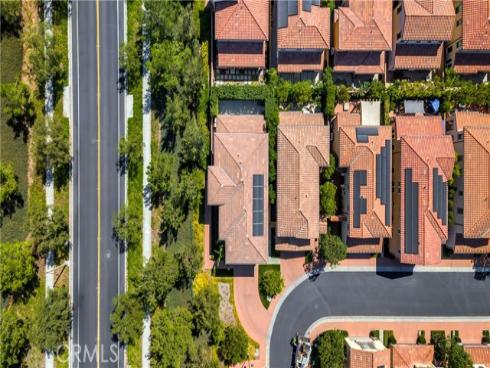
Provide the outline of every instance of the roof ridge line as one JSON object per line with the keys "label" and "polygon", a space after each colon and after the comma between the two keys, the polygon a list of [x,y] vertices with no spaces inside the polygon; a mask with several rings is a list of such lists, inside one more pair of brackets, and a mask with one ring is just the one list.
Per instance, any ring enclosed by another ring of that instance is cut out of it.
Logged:
{"label": "roof ridge line", "polygon": [[242,1],[245,5],[247,9],[252,16],[252,17],[256,23],[258,27],[261,31],[264,37],[267,38],[267,37],[264,31],[258,21],[254,14],[250,9],[248,5],[246,0],[242,0]]}

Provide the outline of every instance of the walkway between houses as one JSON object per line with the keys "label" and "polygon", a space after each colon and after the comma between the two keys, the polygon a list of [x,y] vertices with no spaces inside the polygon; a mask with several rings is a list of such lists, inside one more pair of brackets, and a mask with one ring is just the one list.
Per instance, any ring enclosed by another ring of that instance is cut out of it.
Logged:
{"label": "walkway between houses", "polygon": [[[149,79],[149,72],[147,68],[147,62],[150,56],[150,45],[144,28],[143,33],[143,46],[142,59],[143,65],[143,85],[142,89],[143,107],[142,133],[143,137],[143,184],[144,192],[143,215],[143,222],[142,226],[143,234],[142,240],[143,256],[144,265],[150,259],[152,251],[151,226],[151,194],[147,188],[148,183],[147,168],[149,167],[151,159],[151,95]],[[151,320],[148,314],[144,321],[144,326],[142,338],[142,368],[150,368],[149,351],[150,353],[150,330]]]}

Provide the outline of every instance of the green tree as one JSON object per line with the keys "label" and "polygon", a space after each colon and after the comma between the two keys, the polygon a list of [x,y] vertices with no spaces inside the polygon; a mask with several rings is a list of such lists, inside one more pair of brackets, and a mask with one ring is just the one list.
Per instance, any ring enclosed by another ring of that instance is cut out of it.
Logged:
{"label": "green tree", "polygon": [[65,54],[64,43],[57,39],[58,35],[56,32],[49,34],[44,33],[45,26],[41,23],[37,25],[25,28],[22,35],[23,41],[30,50],[28,57],[28,74],[33,77],[37,85],[37,92],[39,96],[43,96],[46,82],[51,78],[55,83],[53,92],[58,93],[61,86],[63,86],[67,73],[66,56]]}
{"label": "green tree", "polygon": [[18,179],[14,172],[13,166],[9,163],[4,163],[0,162],[0,223],[1,225],[4,216],[8,216],[14,213],[17,208],[23,206],[23,201],[18,185]]}
{"label": "green tree", "polygon": [[284,286],[284,281],[282,277],[279,269],[270,269],[263,272],[259,280],[259,288],[262,294],[269,298],[273,298],[283,290]]}
{"label": "green tree", "polygon": [[0,366],[7,368],[20,367],[23,360],[28,350],[29,342],[27,337],[28,327],[24,320],[18,317],[14,308],[10,307],[3,311],[0,317]]}
{"label": "green tree", "polygon": [[431,342],[434,346],[434,365],[439,366],[445,366],[447,360],[448,346],[447,340],[444,331],[431,331]]}
{"label": "green tree", "polygon": [[303,106],[307,104],[312,102],[313,98],[313,90],[312,85],[310,81],[301,81],[292,85],[291,97],[294,102],[300,106]]}
{"label": "green tree", "polygon": [[36,163],[36,168],[41,175],[45,175],[46,170],[49,164],[53,171],[56,184],[64,184],[68,178],[71,162],[68,121],[66,118],[56,119],[49,119],[46,124],[42,119],[38,120],[35,125],[36,132],[34,142],[34,152]]}
{"label": "green tree", "polygon": [[452,339],[449,349],[448,354],[448,363],[447,368],[473,368],[473,363],[469,354],[463,350],[463,346],[459,344],[455,339]]}
{"label": "green tree", "polygon": [[6,243],[0,244],[0,291],[4,297],[11,296],[16,297],[27,297],[37,284],[38,280],[37,275],[37,269],[34,256],[32,255],[31,246],[28,242],[20,242],[18,243]]}
{"label": "green tree", "polygon": [[315,367],[320,368],[344,368],[344,339],[346,335],[345,331],[335,330],[331,330],[323,333],[318,337],[314,344],[314,352],[312,355],[314,359]]}
{"label": "green tree", "polygon": [[151,194],[152,202],[155,206],[161,204],[163,199],[176,187],[176,182],[174,174],[173,176],[174,164],[174,160],[171,154],[160,152],[153,158],[147,171],[148,179],[148,188]]}
{"label": "green tree", "polygon": [[111,326],[113,334],[117,336],[119,341],[126,345],[130,345],[134,344],[142,333],[143,327],[144,311],[141,304],[134,295],[126,292],[114,298],[113,302],[114,308],[110,317],[112,325]]}
{"label": "green tree", "polygon": [[168,293],[174,286],[178,278],[178,266],[173,256],[161,248],[156,248],[144,269],[141,277],[137,282],[136,288],[138,296],[143,305],[145,310],[150,312],[154,311],[157,306],[163,306]]}
{"label": "green tree", "polygon": [[118,240],[126,242],[128,248],[134,247],[141,242],[141,238],[142,218],[141,212],[136,206],[132,205],[127,205],[121,209],[118,215],[115,219],[113,225],[113,229],[116,236]]}
{"label": "green tree", "polygon": [[33,326],[32,336],[31,340],[33,344],[42,350],[56,353],[60,353],[59,347],[63,345],[68,337],[71,326],[71,321],[72,315],[69,298],[68,290],[65,288],[55,288],[49,290],[47,298],[43,300],[42,305],[32,322]]}
{"label": "green tree", "polygon": [[163,238],[169,240],[175,238],[180,227],[183,223],[186,217],[186,209],[179,196],[173,194],[171,197],[164,200],[162,204],[162,211],[160,217],[161,222],[160,227],[160,233]]}
{"label": "green tree", "polygon": [[188,360],[184,366],[184,368],[222,368],[223,366],[219,360],[216,351],[213,346],[209,345],[207,336],[203,335],[199,335],[196,339],[194,339],[193,349],[191,349],[190,354]]}
{"label": "green tree", "polygon": [[319,247],[319,254],[321,258],[325,260],[333,266],[337,265],[341,261],[346,258],[347,250],[347,246],[342,242],[341,238],[335,235],[329,234],[323,234],[320,236]]}
{"label": "green tree", "polygon": [[336,102],[339,103],[344,103],[349,101],[350,99],[350,94],[348,89],[345,85],[341,84],[342,85],[338,85],[336,89]]}
{"label": "green tree", "polygon": [[177,286],[181,288],[185,288],[191,285],[198,271],[201,269],[203,260],[202,259],[202,253],[193,241],[189,244],[177,243],[174,248],[173,255],[177,263],[178,267],[178,275]]}
{"label": "green tree", "polygon": [[182,165],[190,168],[197,167],[202,169],[206,166],[207,150],[203,149],[206,145],[207,136],[203,134],[199,128],[195,119],[191,119],[186,126],[183,133],[180,150],[179,151],[179,157]]}
{"label": "green tree", "polygon": [[237,364],[242,362],[246,360],[248,356],[248,337],[245,332],[240,326],[230,325],[225,328],[224,334],[224,338],[219,346],[218,353],[221,359],[225,364],[229,366]]}
{"label": "green tree", "polygon": [[181,307],[170,309],[158,309],[155,313],[152,320],[152,330],[150,352],[150,357],[152,366],[167,368],[180,368],[184,366],[188,358],[193,347],[193,341],[192,332],[193,328],[192,319],[192,314],[186,309]]}
{"label": "green tree", "polygon": [[181,172],[179,184],[177,193],[174,193],[178,196],[181,206],[184,210],[186,212],[191,209],[198,207],[201,202],[201,192],[205,185],[205,175],[203,170],[198,169],[194,169],[190,171],[185,170]]}
{"label": "green tree", "polygon": [[330,152],[329,159],[329,165],[322,170],[322,176],[323,180],[327,181],[332,179],[335,173],[337,166],[337,160],[335,155],[331,153]]}
{"label": "green tree", "polygon": [[51,215],[48,215],[44,208],[32,215],[31,224],[31,233],[37,254],[38,254],[46,258],[50,252],[53,252],[55,263],[58,264],[67,259],[69,250],[69,225],[66,216],[61,208],[57,207],[53,207]]}
{"label": "green tree", "polygon": [[0,16],[1,32],[4,33],[16,34],[20,27],[20,16],[21,4],[20,0],[0,0]]}
{"label": "green tree", "polygon": [[135,171],[138,167],[142,161],[143,155],[141,140],[141,135],[130,135],[127,139],[123,137],[119,143],[119,154],[120,158],[119,163],[120,168],[124,171]]}
{"label": "green tree", "polygon": [[207,335],[213,344],[218,344],[223,338],[223,325],[220,319],[219,314],[220,296],[216,284],[207,284],[195,295],[192,304],[192,309],[195,327],[198,335],[202,333]]}
{"label": "green tree", "polygon": [[335,215],[337,211],[336,195],[337,191],[337,186],[333,183],[328,181],[320,186],[320,211],[322,216],[326,216]]}
{"label": "green tree", "polygon": [[[192,119],[191,113],[187,99],[177,93],[170,95],[166,95],[165,110],[161,121],[163,141],[168,148],[174,148],[169,143],[176,143],[171,139],[175,138],[175,135],[180,134],[182,131]],[[165,142],[165,140],[170,140],[173,142]]]}
{"label": "green tree", "polygon": [[325,109],[324,113],[330,118],[334,116],[335,111],[336,93],[336,89],[335,85],[333,81],[332,73],[332,69],[329,67],[324,70],[323,77],[323,83],[325,91],[325,104],[324,102]]}
{"label": "green tree", "polygon": [[136,43],[131,42],[121,44],[119,58],[119,63],[120,67],[125,73],[126,80],[125,78],[126,87],[130,90],[134,89],[138,81],[138,79],[141,75],[141,54],[139,49]]}
{"label": "green tree", "polygon": [[16,83],[4,84],[0,86],[2,101],[2,113],[8,125],[12,127],[17,137],[22,133],[27,138],[29,128],[34,121],[36,113],[34,103],[28,88],[24,83],[17,81]]}

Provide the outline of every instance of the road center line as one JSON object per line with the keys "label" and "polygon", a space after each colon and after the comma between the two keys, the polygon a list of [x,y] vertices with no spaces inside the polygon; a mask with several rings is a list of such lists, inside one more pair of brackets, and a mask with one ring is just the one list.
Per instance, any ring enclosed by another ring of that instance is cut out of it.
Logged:
{"label": "road center line", "polygon": [[101,192],[100,174],[101,170],[100,149],[100,125],[101,121],[100,108],[100,46],[99,23],[99,0],[96,0],[95,4],[96,6],[96,45],[97,67],[97,336],[96,340],[97,348],[97,368],[100,368],[100,255],[101,235],[100,228],[101,218],[100,214]]}

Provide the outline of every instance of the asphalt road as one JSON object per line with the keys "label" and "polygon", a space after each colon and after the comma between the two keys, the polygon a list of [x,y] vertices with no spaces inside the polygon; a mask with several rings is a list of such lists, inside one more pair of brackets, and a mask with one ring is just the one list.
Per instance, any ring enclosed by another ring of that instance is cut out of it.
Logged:
{"label": "asphalt road", "polygon": [[293,352],[290,343],[291,338],[298,334],[303,335],[313,323],[323,317],[335,316],[340,317],[344,316],[409,317],[490,317],[490,277],[483,280],[476,280],[473,273],[416,273],[404,276],[394,273],[379,275],[373,272],[331,272],[320,274],[315,281],[306,280],[296,287],[287,297],[282,304],[275,319],[269,347],[269,368],[285,368],[290,367]]}
{"label": "asphalt road", "polygon": [[[124,93],[119,91],[119,68],[118,63],[119,45],[122,41],[124,28],[123,1],[105,1],[74,1],[72,6],[73,136],[73,255],[73,302],[74,306],[72,358],[73,367],[124,367],[123,350],[113,339],[110,326],[110,316],[113,298],[124,290],[125,255],[114,239],[112,227],[113,221],[124,201],[124,177],[117,169],[119,139],[124,133]],[[97,35],[99,40],[99,64],[97,60]],[[99,21],[97,25],[96,10],[99,6]],[[100,183],[100,198],[98,192]]]}

